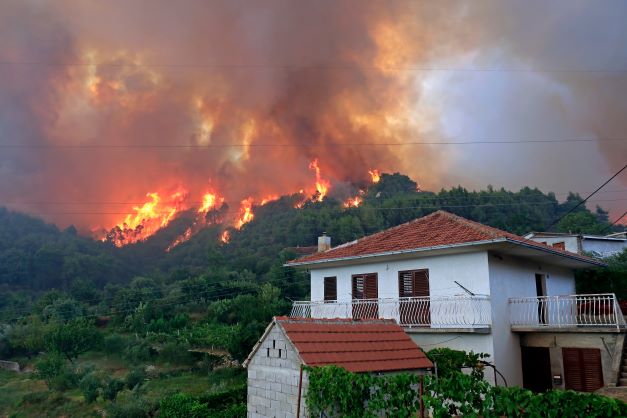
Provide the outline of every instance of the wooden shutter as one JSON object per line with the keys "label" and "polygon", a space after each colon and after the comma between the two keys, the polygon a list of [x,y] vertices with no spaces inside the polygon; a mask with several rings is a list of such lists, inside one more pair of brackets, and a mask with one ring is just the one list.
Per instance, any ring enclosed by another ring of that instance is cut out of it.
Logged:
{"label": "wooden shutter", "polygon": [[324,277],[324,301],[337,301],[337,277]]}
{"label": "wooden shutter", "polygon": [[562,348],[564,367],[566,389],[581,391],[591,392],[603,387],[603,379],[600,350],[599,349],[579,348]]}
{"label": "wooden shutter", "polygon": [[367,274],[355,275],[352,278],[353,281],[352,286],[353,299],[374,299],[378,298],[378,277],[376,273],[371,273]]}
{"label": "wooden shutter", "polygon": [[430,296],[428,270],[424,269],[420,270],[403,271],[399,272],[399,297],[419,297]]}

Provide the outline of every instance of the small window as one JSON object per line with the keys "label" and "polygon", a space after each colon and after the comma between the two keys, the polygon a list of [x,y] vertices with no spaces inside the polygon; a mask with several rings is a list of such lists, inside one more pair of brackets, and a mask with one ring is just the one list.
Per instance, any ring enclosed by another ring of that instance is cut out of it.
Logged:
{"label": "small window", "polygon": [[557,242],[552,244],[552,247],[561,250],[565,250],[565,242],[561,241],[563,242]]}
{"label": "small window", "polygon": [[279,358],[283,357],[282,356],[282,349],[277,350],[279,351]]}
{"label": "small window", "polygon": [[267,357],[270,357],[270,348],[267,348]]}
{"label": "small window", "polygon": [[324,277],[324,302],[335,302],[337,299],[337,277]]}
{"label": "small window", "polygon": [[277,348],[276,347],[276,340],[273,340],[273,349]]}

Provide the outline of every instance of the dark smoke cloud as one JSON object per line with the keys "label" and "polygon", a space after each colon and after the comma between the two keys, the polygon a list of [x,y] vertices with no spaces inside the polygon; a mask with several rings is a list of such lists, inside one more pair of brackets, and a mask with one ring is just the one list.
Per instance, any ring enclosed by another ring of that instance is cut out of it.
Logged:
{"label": "dark smoke cloud", "polygon": [[[626,158],[623,143],[600,142],[590,147],[576,145],[565,152],[559,147],[543,148],[540,158],[536,148],[521,146],[485,147],[339,147],[338,143],[390,143],[475,136],[525,139],[531,136],[625,136],[625,74],[547,72],[552,68],[626,68],[623,4],[609,2],[602,12],[590,2],[539,3],[525,2],[443,2],[328,0],[295,2],[287,0],[77,2],[68,0],[49,3],[16,0],[3,3],[0,13],[0,61],[37,63],[41,65],[0,65],[0,131],[3,143],[53,146],[114,144],[140,147],[115,149],[59,148],[2,149],[0,168],[0,198],[8,202],[40,202],[46,205],[15,205],[62,224],[74,223],[86,229],[117,223],[135,202],[143,201],[146,193],[186,187],[194,201],[209,187],[215,187],[231,201],[312,188],[313,174],[307,167],[313,158],[319,157],[324,177],[336,182],[364,182],[369,168],[408,172],[426,189],[459,183],[472,187],[488,183],[516,186],[527,183],[562,190],[581,188],[590,190]],[[532,77],[517,74],[407,71],[408,67],[468,66],[537,68]],[[143,144],[194,145],[241,143],[282,143],[290,146],[278,148],[140,148]],[[490,103],[496,96],[503,108],[495,109]],[[79,202],[83,204],[57,205],[53,203]]]}

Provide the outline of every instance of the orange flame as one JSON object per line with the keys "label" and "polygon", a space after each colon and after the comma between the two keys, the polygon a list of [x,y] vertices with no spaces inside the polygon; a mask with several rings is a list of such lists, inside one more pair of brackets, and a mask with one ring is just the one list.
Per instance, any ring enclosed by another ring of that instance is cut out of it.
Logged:
{"label": "orange flame", "polygon": [[202,203],[197,212],[197,216],[192,225],[186,229],[187,230],[166,248],[166,252],[168,252],[178,245],[189,240],[192,236],[199,231],[206,225],[210,223],[205,216],[208,212],[216,208],[218,203],[221,204],[225,201],[223,197],[219,197],[217,193],[213,192],[208,192],[203,197]]}
{"label": "orange flame", "polygon": [[144,240],[159,230],[167,225],[182,208],[187,194],[185,191],[178,191],[171,195],[169,204],[162,204],[159,194],[155,192],[146,194],[151,199],[140,207],[138,206],[133,207],[135,214],[128,214],[125,219],[110,231],[104,239],[112,242],[119,247]]}
{"label": "orange flame", "polygon": [[363,198],[359,196],[357,196],[350,198],[344,202],[344,207],[348,207],[346,208],[353,207],[357,207],[363,202]]}
{"label": "orange flame", "polygon": [[320,170],[318,158],[316,158],[310,163],[309,168],[315,171],[316,179],[316,185],[317,195],[315,198],[316,201],[321,202],[327,194],[330,184],[327,180],[321,178],[321,170]]}
{"label": "orange flame", "polygon": [[225,199],[221,197],[218,197],[216,193],[206,193],[203,197],[202,204],[198,211],[196,212],[201,213],[206,213],[210,210],[215,208],[217,203],[222,203]]}
{"label": "orange flame", "polygon": [[380,181],[380,171],[377,169],[373,169],[368,171],[371,177],[372,183],[376,184],[377,183]]}
{"label": "orange flame", "polygon": [[229,231],[228,230],[224,230],[221,235],[220,240],[222,243],[227,244],[230,242],[231,236]]}
{"label": "orange flame", "polygon": [[239,217],[235,225],[236,228],[239,229],[245,224],[253,220],[254,216],[252,209],[253,200],[251,196],[241,201],[239,212]]}
{"label": "orange flame", "polygon": [[262,206],[269,202],[274,201],[279,199],[279,196],[274,194],[273,195],[269,195],[263,198],[261,201],[260,205]]}

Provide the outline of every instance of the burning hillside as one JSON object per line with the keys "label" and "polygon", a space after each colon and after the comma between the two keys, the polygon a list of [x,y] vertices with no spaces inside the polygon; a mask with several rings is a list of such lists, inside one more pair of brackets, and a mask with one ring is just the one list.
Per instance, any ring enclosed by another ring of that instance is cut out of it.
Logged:
{"label": "burning hillside", "polygon": [[[167,225],[180,213],[191,209],[194,214],[194,219],[189,227],[167,247],[166,252],[188,240],[195,234],[209,225],[221,225],[225,228],[230,227],[241,229],[244,225],[253,220],[255,216],[254,212],[255,206],[262,206],[279,198],[275,193],[258,198],[248,196],[240,201],[237,209],[231,210],[224,196],[214,188],[204,193],[198,202],[193,201],[188,192],[180,189],[167,195],[167,199],[163,199],[158,192],[148,193],[148,201],[141,206],[132,207],[133,212],[127,215],[105,234],[101,239],[110,242],[119,247],[145,240]],[[309,167],[314,173],[314,178],[307,189],[300,189],[295,195],[301,194],[303,198],[296,202],[296,207],[301,207],[305,201],[320,202],[331,192],[332,187],[330,181],[326,179],[321,168],[319,159],[315,158],[310,162]],[[350,197],[343,196],[347,191],[339,191],[337,197],[345,200],[344,207],[357,207],[362,201],[363,190],[358,190],[358,195]],[[380,173],[378,169],[369,170],[372,184],[378,182]],[[228,243],[231,234],[225,229],[221,237],[222,242]]]}

